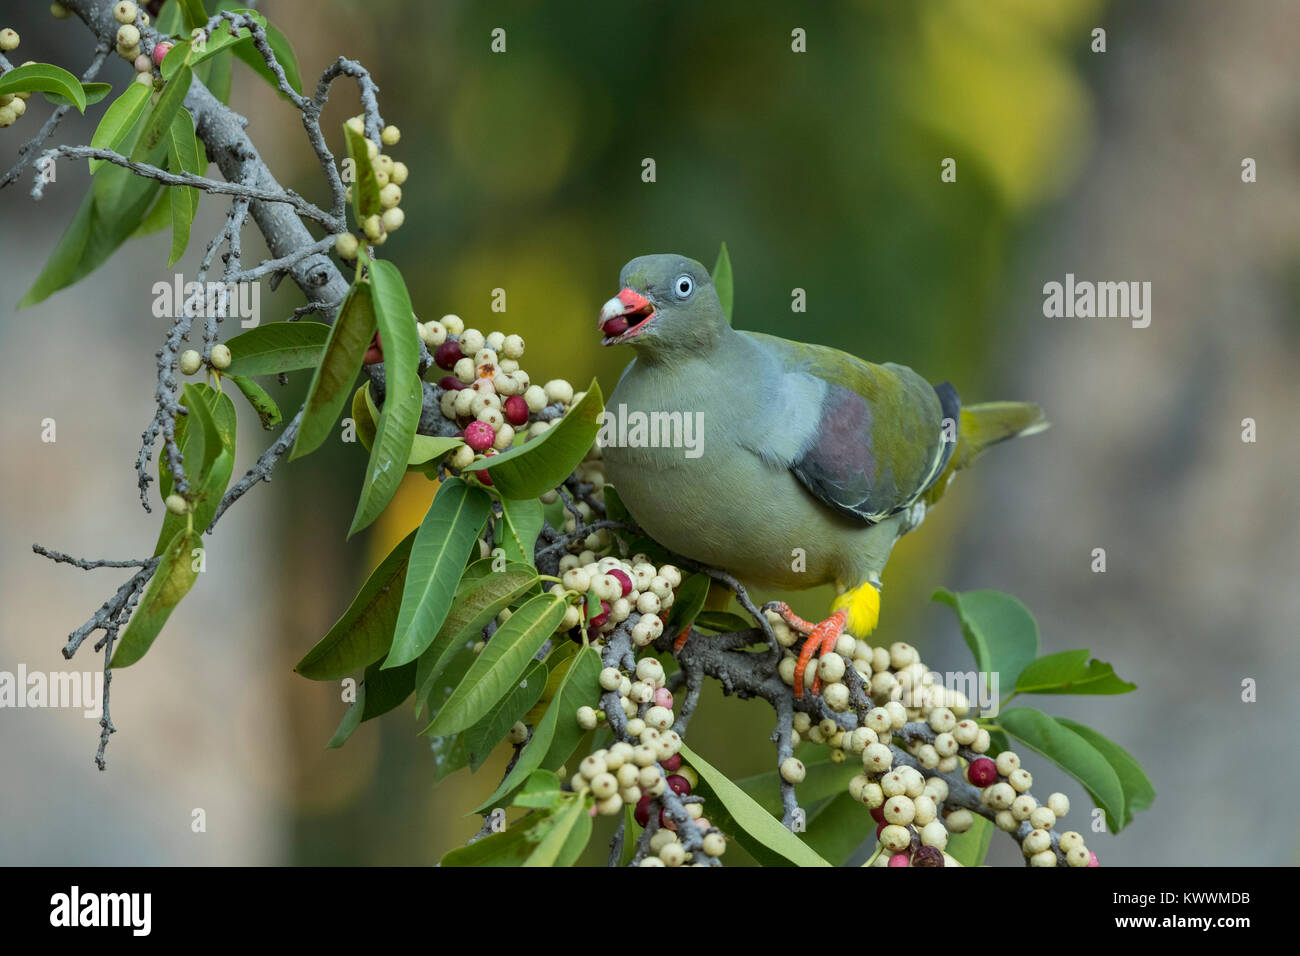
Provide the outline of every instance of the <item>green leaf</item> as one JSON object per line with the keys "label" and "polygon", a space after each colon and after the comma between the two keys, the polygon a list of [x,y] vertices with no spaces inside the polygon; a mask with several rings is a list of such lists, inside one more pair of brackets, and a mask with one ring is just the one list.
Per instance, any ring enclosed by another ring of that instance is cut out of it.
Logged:
{"label": "green leaf", "polygon": [[707,599],[712,578],[702,573],[695,573],[687,576],[679,587],[673,604],[669,611],[669,617],[664,630],[675,635],[694,622],[697,616],[702,610]]}
{"label": "green leaf", "polygon": [[535,498],[560,485],[589,452],[600,429],[599,421],[603,410],[603,398],[597,382],[593,380],[584,397],[543,434],[500,454],[477,461],[464,470],[472,472],[487,470],[493,480],[493,486],[503,497],[515,499]]}
{"label": "green leaf", "polygon": [[186,27],[191,30],[204,26],[209,19],[201,0],[179,0]]}
{"label": "green leaf", "polygon": [[244,40],[251,42],[251,33],[246,27],[236,31],[232,29],[231,22],[223,20],[214,30],[200,50],[196,44],[190,58],[191,65],[195,67],[208,61],[219,54],[229,52],[231,47]]}
{"label": "green leaf", "polygon": [[1077,649],[1039,657],[1026,665],[1016,680],[1015,689],[1016,693],[1110,695],[1130,692],[1137,689],[1137,685],[1123,680],[1116,675],[1111,664],[1090,657],[1090,649]]}
{"label": "green leaf", "polygon": [[[408,467],[424,465],[442,458],[449,452],[465,443],[462,438],[422,435],[418,433],[414,436],[407,462]],[[360,387],[354,396],[353,409],[353,418],[358,424],[358,434],[364,446],[370,450],[374,439],[375,425],[381,414],[371,395],[368,382]]]}
{"label": "green leaf", "polygon": [[[798,787],[799,798],[802,803],[811,804],[847,790],[850,780],[856,775],[862,772],[860,762],[833,763],[828,758],[814,761],[805,760],[805,779]],[[774,770],[737,780],[734,784],[742,789],[771,815],[779,821],[783,811],[780,790],[780,776],[778,771]]]}
{"label": "green leaf", "polygon": [[182,106],[192,81],[192,71],[188,64],[183,64],[164,86],[157,102],[146,118],[139,137],[132,151],[130,158],[135,161],[149,162],[157,154],[166,148],[169,131]]}
{"label": "green leaf", "polygon": [[232,82],[232,58],[228,56],[221,56],[208,58],[200,57],[201,61],[195,68],[195,75],[222,104],[228,104]]}
{"label": "green leaf", "polygon": [[317,449],[330,433],[346,402],[362,366],[365,353],[376,330],[369,284],[355,283],[350,289],[330,332],[322,357],[314,375],[304,407],[303,417],[290,459],[301,457]]}
{"label": "green leaf", "polygon": [[530,856],[537,842],[536,826],[540,819],[529,815],[505,831],[492,834],[471,844],[452,850],[441,858],[440,865],[444,867],[519,867]]}
{"label": "green leaf", "polygon": [[408,381],[404,384],[399,380],[389,379],[387,397],[378,420],[356,511],[348,533],[349,537],[371,524],[382,512],[394,495],[404,476],[422,410],[423,391],[418,379]]}
{"label": "green leaf", "polygon": [[522,866],[527,867],[570,866],[585,846],[591,834],[592,824],[588,809],[588,799],[584,797],[575,797],[568,800],[553,814],[541,840]]}
{"label": "green leaf", "polygon": [[[343,719],[338,729],[327,745],[331,749],[341,747],[359,724],[371,720],[396,708],[411,694],[414,688],[415,668],[413,663],[405,667],[388,670],[381,670],[376,662],[367,667],[357,699]],[[359,717],[351,713],[352,708],[359,711]]]}
{"label": "green leaf", "polygon": [[433,641],[447,617],[467,557],[487,519],[491,501],[481,489],[471,487],[459,478],[451,478],[441,484],[416,536],[392,647],[383,666],[392,667],[416,660]]}
{"label": "green leaf", "polygon": [[416,533],[412,531],[398,544],[369,576],[352,602],[327,633],[296,665],[295,671],[314,681],[338,679],[376,662],[384,656],[391,644],[400,605],[403,586]]}
{"label": "green leaf", "polygon": [[511,793],[535,770],[545,764],[547,769],[555,769],[562,765],[583,735],[574,715],[578,707],[591,702],[598,692],[598,678],[602,666],[599,654],[589,646],[579,651],[568,668],[552,703],[535,729],[532,737],[520,753],[513,768],[494,793],[474,811],[479,814],[498,804]]}
{"label": "green leaf", "polygon": [[1029,610],[1014,597],[994,590],[981,590],[958,593],[941,588],[935,591],[931,598],[954,608],[959,618],[964,639],[971,650],[981,671],[990,674],[997,673],[1000,687],[1014,687],[1020,672],[1038,655],[1039,641],[1037,625]]}
{"label": "green leaf", "polygon": [[234,384],[244,395],[259,417],[260,423],[264,429],[269,429],[282,421],[282,415],[278,406],[268,393],[252,379],[226,372],[223,376]]}
{"label": "green leaf", "polygon": [[232,361],[225,374],[245,376],[268,375],[316,367],[320,361],[330,334],[331,327],[324,323],[297,321],[293,322],[277,322],[257,326],[232,337],[226,343],[232,353]]}
{"label": "green leaf", "polygon": [[[443,674],[449,663],[459,651],[480,639],[482,628],[506,606],[517,599],[536,584],[537,576],[533,568],[509,562],[502,572],[491,572],[492,559],[484,559],[467,569],[457,585],[451,607],[433,641],[420,656],[417,683],[417,718],[421,713],[425,699],[429,696],[433,681]],[[488,573],[480,575],[475,572],[486,567]]]}
{"label": "green leaf", "polygon": [[732,612],[703,610],[695,617],[695,626],[704,628],[721,633],[751,630],[757,626],[752,621]]}
{"label": "green leaf", "polygon": [[[91,147],[113,150],[118,150],[148,106],[152,89],[133,82],[108,107],[95,130],[90,143]],[[91,158],[89,162],[89,169],[93,174],[105,161]]]}
{"label": "green leaf", "polygon": [[712,766],[683,743],[681,751],[683,757],[715,793],[740,828],[766,847],[799,866],[830,866],[828,862],[806,845],[723,773]]}
{"label": "green leaf", "polygon": [[83,114],[87,103],[87,97],[80,81],[68,71],[48,63],[33,63],[14,68],[0,75],[0,95],[29,91],[37,91],[62,95]]}
{"label": "green leaf", "polygon": [[377,179],[368,154],[367,139],[345,124],[344,129],[348,153],[354,168],[354,177],[351,183],[353,211],[357,226],[361,227],[368,216],[382,213]]}
{"label": "green leaf", "polygon": [[529,776],[520,792],[512,802],[513,806],[541,809],[548,809],[554,806],[563,795],[560,778],[553,771],[539,770]]}
{"label": "green leaf", "polygon": [[376,259],[370,261],[369,274],[375,315],[382,345],[387,382],[418,382],[419,340],[416,321],[410,297],[403,278],[397,267],[387,260]]}
{"label": "green leaf", "polygon": [[732,268],[726,244],[724,241],[720,247],[719,253],[712,272],[712,280],[725,316],[729,323],[732,319],[734,293]]}
{"label": "green leaf", "polygon": [[[845,865],[860,846],[870,837],[874,843],[875,821],[864,806],[844,789],[821,803],[819,807],[808,814],[802,840],[808,847],[832,865]],[[800,802],[811,803],[800,788]]]}
{"label": "green leaf", "polygon": [[[172,172],[188,172],[200,174],[205,170],[201,166],[206,160],[201,158],[192,118],[188,111],[181,107],[176,114],[169,130],[168,143],[169,164]],[[173,186],[168,188],[173,236],[168,266],[173,265],[180,259],[188,245],[192,223],[196,212],[199,196],[198,189],[191,187]]]}
{"label": "green leaf", "polygon": [[530,565],[534,565],[535,545],[543,523],[543,507],[539,499],[532,498],[522,500],[502,499],[501,533],[497,537],[497,544],[504,548],[507,559]]}
{"label": "green leaf", "polygon": [[192,551],[202,547],[200,531],[181,528],[163,552],[159,564],[126,628],[109,664],[114,669],[129,666],[142,658],[149,649],[174,609],[193,586],[198,576]]}
{"label": "green leaf", "polygon": [[1033,708],[1015,707],[1001,711],[997,722],[1010,734],[1058,765],[1082,784],[1105,814],[1111,831],[1118,832],[1128,820],[1123,787],[1117,774],[1106,757],[1085,737],[1056,719]]}
{"label": "green leaf", "polygon": [[[181,403],[188,409],[195,403],[193,418],[201,427],[190,429],[191,416],[187,415],[178,420],[176,434],[190,483],[190,515],[175,515],[166,511],[154,554],[160,555],[179,529],[192,525],[201,531],[210,524],[233,473],[237,418],[232,400],[204,384],[187,383]],[[173,489],[174,483],[165,453],[159,453],[159,491],[164,499]]]}
{"label": "green leaf", "polygon": [[517,685],[529,663],[562,620],[568,604],[558,595],[544,594],[531,599],[515,612],[497,631],[479,654],[467,674],[435,719],[424,729],[425,734],[444,735],[465,730],[479,721]]}
{"label": "green leaf", "polygon": [[1135,812],[1148,809],[1154,800],[1156,791],[1138,761],[1122,747],[1090,727],[1062,717],[1056,717],[1056,721],[1082,737],[1104,756],[1118,777],[1125,797],[1123,818],[1120,827],[1114,828],[1115,833],[1131,822]]}
{"label": "green leaf", "polygon": [[472,770],[477,770],[511,729],[532,707],[540,698],[546,684],[548,669],[542,661],[531,660],[520,678],[483,717],[463,734],[468,750],[469,764]]}
{"label": "green leaf", "polygon": [[[92,105],[104,99],[112,91],[112,85],[108,83],[96,82],[80,83],[83,91],[85,105]],[[75,102],[62,94],[51,92],[43,92],[45,99],[57,106],[77,106]]]}
{"label": "green leaf", "polygon": [[164,192],[154,203],[148,214],[143,217],[128,238],[138,238],[154,234],[171,225],[171,216],[170,195]]}
{"label": "green leaf", "polygon": [[978,814],[973,814],[974,822],[970,829],[961,834],[951,833],[945,851],[964,866],[973,867],[982,865],[987,854],[995,827],[988,819]]}

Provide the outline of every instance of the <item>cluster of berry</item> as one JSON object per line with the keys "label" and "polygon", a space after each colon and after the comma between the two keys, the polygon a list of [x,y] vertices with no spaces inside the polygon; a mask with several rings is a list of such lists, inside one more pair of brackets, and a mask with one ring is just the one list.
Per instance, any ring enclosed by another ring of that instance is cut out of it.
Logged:
{"label": "cluster of berry", "polygon": [[[22,91],[11,94],[0,95],[0,128],[12,126],[18,118],[24,115],[26,111],[26,102],[30,97],[30,91]],[[19,34],[11,28],[2,28],[0,32],[0,52],[9,52],[17,48],[20,42]],[[33,61],[28,61],[20,65],[28,65]]]}

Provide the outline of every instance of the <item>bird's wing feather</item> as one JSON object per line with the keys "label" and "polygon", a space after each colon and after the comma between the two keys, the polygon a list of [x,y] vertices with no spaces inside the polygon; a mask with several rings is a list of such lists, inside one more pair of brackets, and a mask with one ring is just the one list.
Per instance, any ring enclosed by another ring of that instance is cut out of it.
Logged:
{"label": "bird's wing feather", "polygon": [[787,466],[810,492],[830,507],[871,524],[909,507],[944,469],[956,443],[944,440],[943,420],[958,416],[959,404],[952,386],[932,386],[911,369],[896,364],[876,365],[829,347],[798,343],[759,333],[744,333],[770,358],[764,379],[776,387],[773,397],[788,428],[760,430],[745,444],[771,464]]}

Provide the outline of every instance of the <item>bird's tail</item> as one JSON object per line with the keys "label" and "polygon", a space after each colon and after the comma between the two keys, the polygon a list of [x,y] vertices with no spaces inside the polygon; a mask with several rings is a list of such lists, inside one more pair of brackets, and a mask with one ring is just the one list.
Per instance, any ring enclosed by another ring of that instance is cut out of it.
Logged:
{"label": "bird's tail", "polygon": [[926,492],[925,498],[928,504],[933,504],[943,493],[947,485],[956,472],[968,467],[987,448],[1011,438],[1035,434],[1050,426],[1038,405],[1021,402],[990,402],[962,407],[960,414],[957,447],[943,473]]}

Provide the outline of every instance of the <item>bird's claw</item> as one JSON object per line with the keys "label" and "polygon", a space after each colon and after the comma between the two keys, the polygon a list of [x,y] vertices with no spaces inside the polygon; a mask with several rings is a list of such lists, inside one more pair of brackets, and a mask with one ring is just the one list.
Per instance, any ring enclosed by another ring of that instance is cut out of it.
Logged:
{"label": "bird's claw", "polygon": [[788,604],[782,601],[769,601],[759,609],[765,614],[770,611],[776,614],[793,630],[804,635],[810,635],[817,625],[809,622],[794,614]]}

